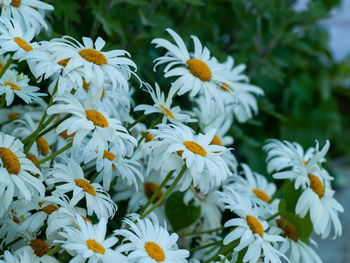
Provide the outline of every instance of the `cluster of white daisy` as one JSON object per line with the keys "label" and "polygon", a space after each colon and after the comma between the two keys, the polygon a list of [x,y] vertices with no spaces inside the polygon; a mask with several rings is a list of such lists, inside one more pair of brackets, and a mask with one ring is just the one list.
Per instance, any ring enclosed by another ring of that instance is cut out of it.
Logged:
{"label": "cluster of white daisy", "polygon": [[[276,179],[284,179],[279,189],[262,175],[254,172],[245,163],[239,164],[234,155],[233,139],[229,134],[233,122],[244,123],[258,113],[257,97],[264,94],[262,89],[249,83],[249,79],[244,73],[245,65],[235,65],[231,56],[222,64],[192,35],[194,49],[190,52],[180,36],[171,29],[167,29],[173,41],[157,38],[151,42],[167,52],[155,60],[155,70],[162,66],[165,78],[169,78],[169,88],[142,82],[136,74],[136,66],[125,50],[104,51],[105,41],[99,37],[95,40],[84,37],[81,42],[69,36],[36,42],[35,38],[42,29],[48,29],[44,13],[54,8],[38,0],[2,0],[0,22],[0,151],[0,262],[12,263],[67,262],[79,263],[116,262],[172,263],[191,262],[266,262],[277,263],[283,261],[313,263],[322,262],[312,248],[311,230],[325,239],[334,228],[335,237],[341,235],[342,228],[337,214],[344,209],[334,198],[331,183],[332,178],[323,167],[329,146],[329,142],[320,150],[319,145],[304,152],[299,144],[269,139],[263,149],[267,152],[267,170]],[[166,206],[168,199],[176,192],[181,194],[181,203],[200,212],[194,221],[177,230],[172,222],[188,216],[180,213],[177,218],[169,218]],[[154,105],[135,105],[132,93],[149,94]],[[183,95],[191,102],[192,108],[185,111],[173,102]],[[19,71],[18,62],[24,62],[28,67],[24,70],[30,77]],[[131,83],[142,86],[133,89]]]}

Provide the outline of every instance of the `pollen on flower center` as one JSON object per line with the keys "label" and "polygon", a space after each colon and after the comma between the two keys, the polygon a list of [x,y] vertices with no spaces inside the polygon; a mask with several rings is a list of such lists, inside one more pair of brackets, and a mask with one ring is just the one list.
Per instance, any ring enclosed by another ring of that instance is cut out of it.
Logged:
{"label": "pollen on flower center", "polygon": [[88,218],[84,216],[81,217],[85,220],[85,221],[91,223],[89,224],[93,225],[92,221]]}
{"label": "pollen on flower center", "polygon": [[193,141],[184,141],[183,144],[187,149],[194,153],[204,157],[208,154],[207,153],[203,147],[197,143]]}
{"label": "pollen on flower center", "polygon": [[325,190],[325,189],[322,183],[318,177],[312,174],[308,174],[308,177],[310,181],[310,186],[313,191],[318,195],[320,199],[323,197]]}
{"label": "pollen on flower center", "polygon": [[223,145],[221,139],[219,137],[215,135],[210,143],[210,145],[217,145],[222,146]]}
{"label": "pollen on flower center", "polygon": [[305,167],[307,163],[304,159],[303,159],[302,161],[304,165]]}
{"label": "pollen on flower center", "polygon": [[175,118],[175,117],[169,109],[162,105],[160,105],[160,108],[164,110],[167,116],[173,119]]}
{"label": "pollen on flower center", "polygon": [[155,261],[160,262],[164,261],[165,259],[165,254],[163,250],[159,245],[154,242],[146,242],[145,245],[145,249],[149,256],[155,260]]}
{"label": "pollen on flower center", "polygon": [[[149,200],[158,188],[158,184],[147,182],[145,183],[144,184],[144,189],[146,196],[147,196]],[[162,197],[163,193],[161,190],[157,195],[155,199],[154,198],[153,203],[155,203]]]}
{"label": "pollen on flower center", "polygon": [[21,4],[21,0],[12,0],[11,5],[14,7],[18,7],[16,8],[20,7]]}
{"label": "pollen on flower center", "polygon": [[58,210],[59,209],[56,205],[50,204],[50,205],[43,207],[42,210],[43,211],[47,214],[49,215]]}
{"label": "pollen on flower center", "polygon": [[104,255],[105,253],[105,248],[100,244],[94,240],[90,239],[89,238],[86,242],[88,248],[95,252],[95,253],[99,253]]}
{"label": "pollen on flower center", "polygon": [[33,51],[33,47],[32,46],[28,44],[28,42],[23,39],[19,37],[14,37],[14,41],[18,44],[18,46],[27,52],[31,51],[32,49]]}
{"label": "pollen on flower center", "polygon": [[68,63],[70,60],[70,58],[65,58],[67,59],[60,60],[58,63],[60,66],[65,67],[66,67]]}
{"label": "pollen on flower center", "polygon": [[5,167],[10,174],[15,174],[17,175],[20,171],[21,166],[18,158],[10,149],[1,147],[3,148],[0,148],[0,157],[2,161],[3,165],[3,167]]}
{"label": "pollen on flower center", "polygon": [[38,146],[38,147],[43,155],[46,156],[48,155],[50,148],[50,147],[46,139],[42,136],[40,137],[36,140],[36,142]]}
{"label": "pollen on flower center", "polygon": [[69,138],[71,138],[75,136],[75,133],[73,133],[69,135],[67,134],[67,130],[65,130],[59,134],[60,136],[67,140]]}
{"label": "pollen on flower center", "polygon": [[299,236],[296,227],[292,224],[283,219],[277,219],[276,222],[278,227],[284,230],[285,235],[289,238],[295,242],[297,242],[299,238]]}
{"label": "pollen on flower center", "polygon": [[113,161],[116,157],[117,156],[113,153],[109,151],[106,151],[105,149],[103,156],[103,158],[105,158],[111,161]]}
{"label": "pollen on flower center", "polygon": [[148,132],[145,138],[146,142],[153,141],[155,140],[153,135],[149,133]]}
{"label": "pollen on flower center", "polygon": [[32,248],[34,252],[34,254],[38,256],[39,257],[41,257],[47,254],[50,250],[49,244],[46,242],[42,240],[38,239],[34,239],[30,241],[30,245]]}
{"label": "pollen on flower center", "polygon": [[263,191],[259,189],[256,188],[252,190],[257,197],[263,201],[268,202],[272,199]]}
{"label": "pollen on flower center", "polygon": [[198,78],[202,81],[206,82],[211,80],[211,71],[207,64],[201,60],[193,58],[191,59],[189,59],[186,63],[188,66],[190,73],[194,76]]}
{"label": "pollen on flower center", "polygon": [[86,192],[94,196],[96,196],[96,192],[94,187],[87,181],[83,179],[77,178],[79,179],[75,179],[75,182],[77,186],[81,188]]}
{"label": "pollen on flower center", "polygon": [[15,84],[7,82],[5,82],[4,85],[6,86],[10,86],[12,90],[16,90],[19,91],[22,89],[20,87]]}
{"label": "pollen on flower center", "polygon": [[86,82],[86,81],[83,77],[83,87],[85,91],[88,91],[90,83]]}
{"label": "pollen on flower center", "polygon": [[264,231],[262,224],[259,221],[258,219],[253,216],[249,215],[247,215],[246,218],[247,223],[253,234],[257,234],[261,236],[263,239]]}
{"label": "pollen on flower center", "polygon": [[79,55],[86,60],[100,66],[106,64],[107,64],[107,60],[104,54],[94,49],[83,49],[79,51]]}
{"label": "pollen on flower center", "polygon": [[[34,155],[30,153],[27,153],[26,156],[26,158],[30,160],[35,164],[39,161],[37,157]],[[32,175],[37,178],[38,178],[41,176],[38,174],[29,173]],[[36,165],[36,166],[41,172],[41,167],[40,165]]]}
{"label": "pollen on flower center", "polygon": [[89,121],[92,121],[95,126],[104,127],[108,127],[109,124],[108,123],[107,119],[99,112],[95,110],[87,110],[86,112],[86,116]]}

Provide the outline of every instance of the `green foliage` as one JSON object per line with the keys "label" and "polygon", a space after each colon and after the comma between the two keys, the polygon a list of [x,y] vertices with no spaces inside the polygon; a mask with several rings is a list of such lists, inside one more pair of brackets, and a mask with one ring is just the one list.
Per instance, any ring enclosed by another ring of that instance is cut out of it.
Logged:
{"label": "green foliage", "polygon": [[166,201],[165,208],[165,212],[168,219],[169,220],[174,231],[177,231],[189,226],[195,222],[200,216],[201,208],[193,205],[193,202],[191,202],[187,205],[183,203],[184,192],[177,191],[172,193]]}
{"label": "green foliage", "polygon": [[291,223],[295,226],[298,233],[299,239],[303,241],[304,243],[309,244],[309,238],[312,232],[313,227],[312,223],[310,219],[309,212],[303,219],[295,214],[295,210],[296,204],[301,194],[301,190],[294,190],[294,182],[287,182],[283,187],[283,200],[279,204],[279,213],[281,217]]}
{"label": "green foliage", "polygon": [[[163,90],[168,90],[172,80],[164,78],[161,72],[153,72],[152,61],[164,51],[154,49],[150,42],[157,37],[169,38],[165,30],[168,26],[178,32],[188,45],[192,45],[189,36],[193,34],[198,36],[217,58],[224,60],[229,54],[235,58],[236,64],[245,63],[251,82],[263,88],[266,96],[259,99],[260,114],[245,125],[235,125],[230,133],[235,135],[237,144],[245,143],[244,149],[236,149],[236,153],[255,169],[262,173],[265,169],[260,165],[265,157],[257,150],[267,138],[282,138],[299,142],[306,146],[312,145],[315,139],[323,141],[327,138],[332,140],[332,154],[349,153],[348,147],[344,147],[344,131],[349,130],[350,125],[344,116],[342,105],[350,104],[350,92],[344,93],[344,80],[350,73],[349,63],[336,64],[328,50],[328,34],[319,24],[320,19],[327,18],[330,9],[338,4],[340,0],[320,0],[310,1],[307,10],[299,13],[294,11],[292,7],[294,0],[176,0],[169,1],[155,0],[101,0],[57,1],[49,0],[56,7],[51,19],[53,30],[57,35],[69,34],[78,39],[82,36],[101,37],[107,40],[107,48],[126,48],[138,66],[138,73],[142,80],[149,82],[157,81]],[[146,103],[150,101],[141,91],[134,95],[137,102]],[[185,107],[190,107],[188,101],[182,98],[178,103]]]}

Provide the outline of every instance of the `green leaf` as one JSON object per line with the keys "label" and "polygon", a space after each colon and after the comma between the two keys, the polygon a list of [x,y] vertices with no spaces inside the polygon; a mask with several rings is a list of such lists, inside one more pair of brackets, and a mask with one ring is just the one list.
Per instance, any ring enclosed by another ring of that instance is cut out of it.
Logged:
{"label": "green leaf", "polygon": [[303,218],[302,218],[295,214],[295,207],[298,200],[301,194],[301,190],[294,190],[294,182],[288,182],[284,187],[283,192],[284,196],[282,200],[280,201],[279,206],[279,213],[283,219],[287,220],[287,221],[295,226],[297,230],[300,241],[301,240],[307,244],[309,243],[309,238],[312,232],[313,227],[312,223],[310,219],[309,213]]}
{"label": "green leaf", "polygon": [[187,205],[183,203],[184,192],[176,191],[170,195],[165,204],[165,211],[166,215],[172,226],[175,232],[189,226],[195,222],[200,216],[201,208],[193,205],[193,202],[191,202]]}

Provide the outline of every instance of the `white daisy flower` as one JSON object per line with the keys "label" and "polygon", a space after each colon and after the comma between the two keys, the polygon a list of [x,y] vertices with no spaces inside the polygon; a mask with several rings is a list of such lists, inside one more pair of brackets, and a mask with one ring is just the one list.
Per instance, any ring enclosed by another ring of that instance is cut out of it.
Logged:
{"label": "white daisy flower", "polygon": [[128,252],[128,256],[129,262],[148,263],[156,263],[160,262],[167,263],[174,263],[172,262],[184,263],[188,262],[186,258],[189,256],[189,252],[183,249],[179,249],[176,243],[178,237],[176,233],[169,234],[165,227],[161,227],[156,219],[150,220],[149,218],[145,218],[135,223],[132,220],[126,219],[125,223],[131,227],[128,230],[124,229],[113,231],[117,235],[125,236],[125,241],[129,241],[120,245],[118,249]]}
{"label": "white daisy flower", "polygon": [[120,178],[125,181],[127,185],[134,185],[136,188],[136,192],[138,189],[138,181],[143,182],[143,175],[140,170],[141,170],[141,164],[135,160],[127,158],[119,154],[119,150],[117,146],[113,146],[109,149],[104,151],[102,159],[97,158],[97,152],[92,152],[86,157],[84,162],[87,163],[91,162],[92,160],[96,161],[96,170],[101,173],[96,179],[97,183],[98,182],[102,181],[103,186],[106,191],[108,191],[113,180],[116,177]]}
{"label": "white daisy flower", "polygon": [[334,199],[334,191],[331,189],[330,182],[318,176],[309,173],[308,177],[310,181],[309,185],[302,193],[298,200],[296,206],[295,211],[300,217],[304,218],[309,211],[310,213],[310,218],[313,224],[314,231],[318,234],[322,235],[322,238],[325,238],[329,236],[333,224],[334,232],[334,238],[342,234],[342,226],[338,217],[338,212],[343,212],[344,210],[342,206]]}
{"label": "white daisy flower", "polygon": [[107,141],[112,142],[119,147],[119,152],[126,155],[131,154],[136,143],[135,138],[128,134],[126,128],[122,126],[119,120],[110,117],[99,107],[90,106],[90,101],[86,99],[84,107],[72,94],[66,93],[62,96],[55,97],[54,101],[57,103],[49,108],[47,112],[50,115],[63,113],[68,114],[72,114],[72,116],[65,120],[57,127],[56,131],[59,135],[62,132],[66,131],[67,135],[75,134],[73,138],[73,147],[77,152],[81,146],[83,139],[89,136],[88,142],[84,149],[83,155],[85,155],[92,151],[97,151],[99,154],[99,158],[102,158],[104,150],[107,150],[106,145]]}
{"label": "white daisy flower", "polygon": [[243,258],[243,262],[256,263],[260,257],[265,257],[264,262],[281,263],[280,257],[282,257],[289,261],[285,256],[274,247],[274,243],[284,241],[284,238],[278,235],[270,234],[268,230],[269,224],[260,218],[258,209],[254,209],[249,199],[242,197],[233,190],[229,188],[223,192],[219,192],[221,196],[220,200],[225,206],[225,208],[230,210],[236,214],[239,218],[230,219],[225,223],[225,227],[235,227],[223,240],[223,244],[226,245],[240,238],[239,244],[234,249],[237,253],[245,248],[248,248]]}
{"label": "white daisy flower", "polygon": [[60,233],[66,240],[62,241],[58,240],[55,242],[62,243],[62,247],[74,255],[71,262],[85,262],[87,259],[89,263],[105,263],[114,262],[127,263],[128,261],[126,257],[120,253],[111,248],[119,241],[116,237],[110,237],[105,239],[107,224],[106,218],[101,218],[97,225],[93,225],[89,222],[86,222],[81,216],[77,215],[78,228],[68,227],[64,227],[64,231]]}
{"label": "white daisy flower", "polygon": [[1,256],[0,263],[30,263],[29,258],[29,256],[28,256],[25,258],[19,258],[12,254],[8,251],[6,251],[5,250],[4,255]]}
{"label": "white daisy flower", "polygon": [[[157,162],[169,167],[170,166],[171,158],[176,158],[175,161],[181,159],[186,164],[187,168],[183,178],[182,185],[180,189],[182,191],[186,190],[191,184],[195,187],[198,187],[204,194],[215,187],[220,185],[231,173],[227,165],[222,157],[223,154],[229,150],[226,147],[212,144],[210,144],[214,137],[216,130],[211,130],[205,134],[201,134],[195,135],[192,129],[182,124],[177,126],[171,124],[167,125],[158,125],[158,129],[150,130],[155,140],[148,142],[153,150],[159,155],[163,162]],[[182,165],[179,166],[181,169]]]}
{"label": "white daisy flower", "polygon": [[38,33],[41,27],[45,27],[47,30],[47,25],[42,14],[42,10],[53,10],[53,6],[38,0],[1,0],[1,16],[10,18],[11,17],[22,24],[25,29],[27,30],[31,28],[35,28]]}
{"label": "white daisy flower", "polygon": [[[223,64],[227,70],[231,73],[230,77],[231,81],[230,86],[224,83],[220,86],[222,99],[225,101],[226,111],[233,113],[238,122],[242,123],[253,117],[253,114],[256,115],[258,111],[258,107],[257,103],[256,96],[260,96],[264,95],[264,91],[260,88],[254,85],[248,83],[249,79],[246,75],[242,74],[246,67],[243,63],[234,67],[234,59],[229,55],[227,59]],[[234,92],[230,92],[232,89]]]}
{"label": "white daisy flower", "polygon": [[134,111],[144,111],[144,114],[148,115],[152,113],[158,113],[163,114],[162,124],[168,121],[175,124],[179,123],[188,122],[196,122],[196,119],[192,119],[189,115],[182,113],[179,106],[171,107],[172,101],[172,97],[170,93],[166,100],[164,93],[160,91],[159,85],[155,82],[155,91],[149,84],[145,83],[147,90],[150,94],[154,102],[153,106],[143,104],[137,105],[134,109]]}
{"label": "white daisy flower", "polygon": [[103,191],[102,186],[96,183],[91,183],[84,178],[84,174],[82,169],[78,163],[71,159],[66,159],[66,164],[56,163],[53,169],[49,173],[48,177],[50,177],[45,181],[49,184],[58,184],[55,188],[54,194],[64,194],[73,191],[73,195],[71,201],[71,205],[75,205],[81,200],[85,198],[88,215],[96,214],[98,218],[105,217],[113,217],[117,209],[116,205],[110,198],[109,194]]}
{"label": "white daisy flower", "polygon": [[229,76],[230,72],[226,71],[225,67],[217,63],[216,59],[210,56],[210,52],[205,46],[204,48],[196,36],[191,36],[194,43],[194,54],[189,53],[187,48],[181,37],[172,30],[168,28],[167,31],[175,41],[176,45],[173,44],[167,40],[158,38],[153,40],[152,43],[156,44],[156,48],[161,47],[165,48],[168,52],[163,56],[156,59],[155,69],[158,65],[167,64],[164,70],[166,79],[168,77],[179,77],[172,85],[170,93],[181,95],[190,92],[191,98],[200,92],[206,96],[208,102],[212,97],[218,102],[219,106],[223,107],[223,103],[218,93],[219,89],[218,87],[223,83],[230,83]]}
{"label": "white daisy flower", "polygon": [[61,96],[65,92],[72,92],[70,91],[79,87],[88,85],[84,80],[79,72],[75,71],[66,72],[64,69],[68,63],[69,59],[57,60],[56,56],[52,52],[50,49],[50,45],[48,41],[43,41],[38,44],[35,49],[27,54],[25,58],[33,75],[39,80],[51,78],[51,83],[48,89],[51,95],[57,83],[57,95]]}
{"label": "white daisy flower", "polygon": [[193,205],[201,208],[200,212],[202,212],[200,216],[203,222],[202,223],[200,231],[213,229],[221,227],[222,211],[221,203],[218,200],[219,196],[215,190],[208,193],[204,195],[197,189],[191,188],[186,191],[183,201],[186,205],[193,201]]}
{"label": "white daisy flower", "polygon": [[276,185],[273,183],[269,183],[267,179],[262,175],[258,173],[252,171],[248,165],[243,163],[241,164],[242,170],[241,175],[244,175],[244,177],[240,176],[236,176],[232,177],[232,184],[230,184],[230,187],[237,192],[245,196],[250,199],[253,204],[258,205],[265,207],[268,207],[271,200],[273,196],[276,191]]}
{"label": "white daisy flower", "polygon": [[[282,233],[285,237],[285,239],[279,250],[284,254],[290,250],[289,257],[291,262],[308,263],[322,263],[322,261],[315,251],[309,245],[304,242],[300,240],[298,232],[295,226],[291,223],[283,219],[279,218],[276,222]],[[313,240],[310,240],[310,243],[317,245]]]}
{"label": "white daisy flower", "polygon": [[47,220],[46,237],[50,240],[58,239],[59,237],[58,232],[64,227],[70,226],[74,227],[78,226],[76,215],[79,214],[85,220],[92,223],[86,216],[86,209],[78,207],[72,204],[69,198],[65,195],[60,195],[59,200],[56,204],[60,205],[55,207],[51,206],[49,210],[44,207],[43,209],[47,210],[52,213],[50,213]]}
{"label": "white daisy flower", "polygon": [[49,244],[45,241],[40,239],[35,238],[35,239],[30,240],[29,244],[31,245],[22,247],[15,252],[15,254],[19,256],[28,257],[29,255],[30,261],[27,262],[34,263],[59,263],[60,261],[53,257],[46,254],[51,250],[51,249]]}
{"label": "white daisy flower", "polygon": [[27,159],[23,151],[23,145],[19,140],[12,136],[0,133],[0,191],[0,216],[2,216],[12,202],[14,197],[23,198],[30,201],[34,195],[44,196],[45,188],[41,180],[32,175],[41,174],[40,170],[35,166],[31,160]]}
{"label": "white daisy flower", "polygon": [[263,149],[267,152],[267,168],[269,172],[281,171],[273,174],[274,179],[287,179],[295,181],[295,188],[298,189],[301,185],[304,189],[308,185],[310,185],[310,174],[317,174],[328,180],[333,180],[324,169],[320,165],[328,151],[330,145],[328,139],[322,149],[319,151],[319,145],[317,141],[312,155],[309,151],[304,155],[303,149],[299,144],[286,141],[282,142],[274,139],[269,139]]}
{"label": "white daisy flower", "polygon": [[26,54],[34,49],[32,44],[30,43],[34,36],[35,30],[34,28],[30,28],[25,31],[17,21],[13,19],[9,19],[2,17],[0,20],[0,53],[1,55],[7,52],[14,52],[13,59],[20,59],[24,58]]}
{"label": "white daisy flower", "polygon": [[27,76],[22,73],[18,74],[15,70],[8,70],[0,80],[0,96],[5,94],[6,104],[7,106],[11,105],[14,99],[15,95],[22,99],[26,103],[28,104],[42,96],[46,96],[46,94],[37,92],[40,88],[33,86],[29,85],[29,80],[28,76]]}
{"label": "white daisy flower", "polygon": [[78,71],[84,78],[87,83],[94,82],[98,87],[102,87],[105,81],[111,81],[113,86],[127,90],[128,90],[128,79],[130,78],[130,74],[135,74],[129,67],[137,68],[133,61],[124,56],[130,54],[124,50],[114,50],[105,52],[101,50],[105,46],[105,42],[102,38],[98,37],[94,44],[91,38],[83,37],[83,44],[80,43],[72,37],[66,36],[59,39],[54,39],[50,41],[50,47],[58,62],[64,60],[68,61],[63,71],[64,74],[73,71]]}

